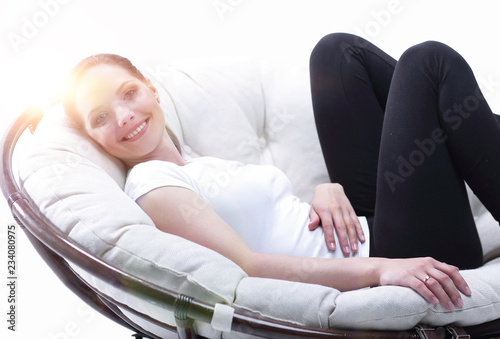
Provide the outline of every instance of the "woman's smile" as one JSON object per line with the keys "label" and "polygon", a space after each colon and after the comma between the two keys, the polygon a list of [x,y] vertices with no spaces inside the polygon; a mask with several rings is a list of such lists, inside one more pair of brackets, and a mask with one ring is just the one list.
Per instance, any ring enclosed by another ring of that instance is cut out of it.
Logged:
{"label": "woman's smile", "polygon": [[138,124],[138,127],[137,125],[130,131],[128,133],[122,140],[125,141],[134,141],[138,139],[144,135],[147,129],[148,125],[149,118]]}

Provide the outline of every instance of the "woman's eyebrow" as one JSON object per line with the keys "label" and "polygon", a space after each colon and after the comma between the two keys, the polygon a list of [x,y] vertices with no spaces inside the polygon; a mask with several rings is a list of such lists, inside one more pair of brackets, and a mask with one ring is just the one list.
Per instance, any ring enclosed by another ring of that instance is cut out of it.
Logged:
{"label": "woman's eyebrow", "polygon": [[118,88],[115,93],[117,94],[121,92],[124,87],[127,86],[128,83],[135,82],[132,80],[126,80],[128,81],[124,81]]}

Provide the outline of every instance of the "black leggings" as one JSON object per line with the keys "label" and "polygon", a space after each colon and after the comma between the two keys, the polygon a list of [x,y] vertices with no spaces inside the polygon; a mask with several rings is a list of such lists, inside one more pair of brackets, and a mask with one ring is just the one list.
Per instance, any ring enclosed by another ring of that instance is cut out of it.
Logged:
{"label": "black leggings", "polygon": [[426,42],[410,48],[397,61],[367,41],[357,36],[338,33],[323,37],[312,52],[310,66],[313,106],[318,134],[331,181],[342,185],[357,214],[367,216],[370,222],[372,247],[371,255],[392,258],[430,256],[461,268],[474,268],[482,265],[482,249],[473,218],[464,182],[468,184],[496,220],[500,221],[500,125],[485,100],[469,66],[459,54],[444,44],[433,42]]}

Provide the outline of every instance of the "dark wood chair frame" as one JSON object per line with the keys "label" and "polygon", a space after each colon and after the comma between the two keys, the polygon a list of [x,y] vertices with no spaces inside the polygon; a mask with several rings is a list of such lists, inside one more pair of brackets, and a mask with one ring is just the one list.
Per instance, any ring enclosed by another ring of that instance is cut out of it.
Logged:
{"label": "dark wood chair frame", "polygon": [[[1,140],[1,162],[0,166],[1,188],[14,218],[41,257],[64,284],[74,293],[94,309],[115,322],[131,330],[135,338],[143,338],[160,339],[155,335],[140,327],[126,316],[121,310],[126,310],[146,321],[178,334],[178,338],[199,338],[191,326],[195,320],[210,323],[214,312],[214,306],[194,299],[188,296],[155,285],[139,277],[133,276],[116,268],[91,255],[69,240],[51,221],[47,219],[33,203],[26,192],[21,191],[12,172],[12,158],[16,144],[22,134],[28,129],[33,133],[42,116],[40,108],[31,108],[22,113],[10,126]],[[500,319],[476,326],[462,328],[455,326],[433,328],[420,325],[407,331],[375,331],[340,329],[322,329],[303,327],[281,322],[261,319],[235,312],[232,324],[231,331],[249,334],[253,337],[272,338],[333,338],[337,337],[358,338],[478,338],[487,338],[500,337]],[[76,265],[92,275],[108,282],[124,293],[131,293],[144,300],[174,312],[177,326],[168,325],[139,312],[94,288],[72,269],[68,262]]]}

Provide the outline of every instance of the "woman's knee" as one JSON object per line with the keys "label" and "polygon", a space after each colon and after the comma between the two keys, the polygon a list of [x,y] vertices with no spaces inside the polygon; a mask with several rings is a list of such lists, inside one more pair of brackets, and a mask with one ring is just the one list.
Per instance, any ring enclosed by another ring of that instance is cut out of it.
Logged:
{"label": "woman's knee", "polygon": [[366,47],[369,43],[368,41],[358,36],[352,34],[346,33],[331,33],[321,38],[314,48],[311,54],[311,61],[314,62],[315,58],[326,55],[333,56],[341,54],[352,47]]}
{"label": "woman's knee", "polygon": [[347,44],[351,44],[355,42],[357,40],[362,38],[358,36],[349,33],[335,32],[337,33],[332,33],[327,35],[320,39],[318,43],[317,42],[317,46],[338,46],[345,43]]}
{"label": "woman's knee", "polygon": [[443,43],[436,41],[427,41],[413,46],[409,48],[403,53],[398,62],[400,64],[408,64],[416,67],[419,64],[423,64],[427,66],[439,66],[443,61],[464,62],[463,58],[454,49]]}

